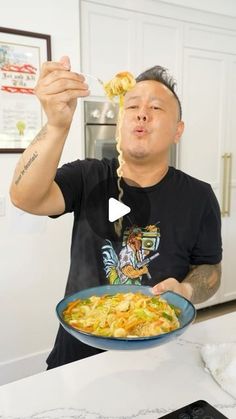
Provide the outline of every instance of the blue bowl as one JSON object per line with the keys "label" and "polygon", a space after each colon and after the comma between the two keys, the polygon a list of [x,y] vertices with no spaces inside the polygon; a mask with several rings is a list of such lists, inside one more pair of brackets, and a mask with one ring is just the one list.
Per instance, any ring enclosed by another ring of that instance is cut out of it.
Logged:
{"label": "blue bowl", "polygon": [[125,293],[130,292],[134,293],[140,292],[146,295],[153,296],[152,288],[148,286],[130,285],[104,285],[83,290],[66,297],[57,304],[56,309],[56,313],[60,323],[67,332],[87,345],[106,350],[134,350],[151,348],[166,343],[170,341],[184,333],[194,320],[196,316],[196,310],[192,303],[183,297],[171,291],[164,292],[161,296],[164,299],[169,303],[174,305],[180,309],[181,313],[178,317],[180,324],[180,328],[164,334],[147,337],[137,337],[119,338],[98,336],[75,329],[65,322],[63,318],[63,312],[69,303],[78,299],[85,299],[95,295],[100,296],[106,294],[113,295],[117,293]]}

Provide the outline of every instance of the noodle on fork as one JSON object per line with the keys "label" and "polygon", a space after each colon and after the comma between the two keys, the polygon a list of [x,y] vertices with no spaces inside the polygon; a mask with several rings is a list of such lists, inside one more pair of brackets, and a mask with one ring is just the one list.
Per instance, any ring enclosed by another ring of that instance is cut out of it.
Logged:
{"label": "noodle on fork", "polygon": [[[123,190],[121,186],[121,179],[123,174],[122,169],[124,162],[121,147],[121,136],[120,129],[123,115],[124,107],[124,98],[125,94],[135,86],[136,82],[135,78],[131,73],[127,72],[120,72],[115,75],[115,77],[108,82],[103,84],[104,90],[108,98],[112,101],[116,97],[118,97],[119,103],[119,107],[118,122],[117,124],[118,128],[118,132],[116,140],[116,148],[118,152],[118,159],[119,165],[117,169],[118,180],[117,183],[119,193],[118,198],[119,201],[122,202]],[[123,216],[115,222],[115,228],[116,234],[120,237],[121,235]]]}

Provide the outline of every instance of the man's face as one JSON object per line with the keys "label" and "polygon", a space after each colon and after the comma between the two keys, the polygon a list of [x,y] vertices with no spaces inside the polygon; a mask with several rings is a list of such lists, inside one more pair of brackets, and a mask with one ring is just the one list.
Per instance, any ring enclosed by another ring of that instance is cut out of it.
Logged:
{"label": "man's face", "polygon": [[158,82],[149,80],[136,83],[134,88],[125,95],[124,104],[124,112],[121,121],[120,131],[121,139],[121,147],[125,161],[129,159],[147,161],[155,159],[155,161],[165,158],[167,158],[170,145],[178,142],[183,130],[183,122],[179,121],[179,110],[177,101],[172,92],[165,86]]}

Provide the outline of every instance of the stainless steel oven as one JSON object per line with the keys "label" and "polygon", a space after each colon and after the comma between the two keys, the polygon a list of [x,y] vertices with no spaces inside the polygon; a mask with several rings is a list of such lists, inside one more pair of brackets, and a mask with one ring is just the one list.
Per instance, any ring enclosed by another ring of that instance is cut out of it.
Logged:
{"label": "stainless steel oven", "polygon": [[[84,101],[84,115],[85,137],[85,157],[101,159],[105,157],[110,158],[117,157],[118,155],[116,148],[116,124],[118,116],[118,105],[108,102],[88,101]],[[169,165],[176,167],[176,145],[173,145],[170,150]]]}
{"label": "stainless steel oven", "polygon": [[116,148],[116,144],[115,140],[116,136],[116,124],[118,116],[118,105],[108,102],[88,101],[84,101],[85,137],[85,157],[101,159],[105,157],[110,158],[117,157],[118,154]]}

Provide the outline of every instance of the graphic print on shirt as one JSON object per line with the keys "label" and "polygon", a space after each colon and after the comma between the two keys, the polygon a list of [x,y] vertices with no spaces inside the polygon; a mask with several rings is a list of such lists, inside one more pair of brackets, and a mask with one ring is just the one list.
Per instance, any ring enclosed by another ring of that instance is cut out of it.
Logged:
{"label": "graphic print on shirt", "polygon": [[105,274],[110,284],[130,284],[141,285],[143,275],[147,275],[150,280],[151,276],[149,272],[148,267],[152,260],[160,255],[157,251],[160,240],[160,228],[155,225],[149,225],[143,228],[135,226],[126,228],[123,235],[122,248],[118,255],[115,251],[113,246],[110,240],[106,240],[106,244],[102,248],[102,252]]}

